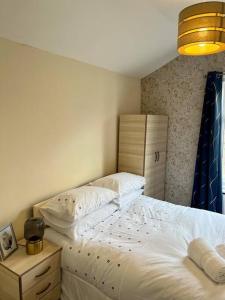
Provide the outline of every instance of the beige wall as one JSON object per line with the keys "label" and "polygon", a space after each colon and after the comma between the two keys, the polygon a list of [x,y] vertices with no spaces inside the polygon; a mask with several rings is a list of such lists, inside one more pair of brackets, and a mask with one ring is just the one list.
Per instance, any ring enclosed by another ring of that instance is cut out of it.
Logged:
{"label": "beige wall", "polygon": [[203,77],[210,71],[225,71],[225,53],[204,57],[190,57],[180,56],[142,80],[142,113],[148,113],[165,114],[169,116],[168,148],[167,161],[166,190],[166,199],[172,202],[186,205],[190,205],[192,190],[194,170],[201,118],[206,78]]}
{"label": "beige wall", "polygon": [[92,179],[115,171],[116,163],[117,135],[117,121],[120,113],[140,113],[140,84],[139,80],[127,77],[76,61],[2,39],[0,39],[0,180],[0,225],[13,221],[18,236],[22,235],[22,226],[29,208],[35,203],[63,190],[82,184]]}

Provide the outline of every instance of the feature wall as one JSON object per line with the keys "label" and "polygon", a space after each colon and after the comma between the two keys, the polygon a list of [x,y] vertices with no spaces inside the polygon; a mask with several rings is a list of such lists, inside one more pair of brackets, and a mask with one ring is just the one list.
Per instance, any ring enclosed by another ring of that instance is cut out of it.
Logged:
{"label": "feature wall", "polygon": [[142,103],[142,113],[164,114],[169,116],[168,143],[167,163],[166,186],[166,193],[165,197],[167,201],[185,205],[190,205],[191,198],[195,164],[199,134],[206,79],[205,77],[209,71],[225,71],[225,53],[201,57],[194,57],[180,56],[167,64],[148,76],[142,79],[141,83],[142,93],[141,99]]}

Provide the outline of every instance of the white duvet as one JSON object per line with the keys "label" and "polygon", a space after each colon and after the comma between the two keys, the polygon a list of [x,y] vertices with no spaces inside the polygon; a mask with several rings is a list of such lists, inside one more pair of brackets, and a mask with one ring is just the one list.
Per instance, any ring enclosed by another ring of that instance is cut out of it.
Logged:
{"label": "white duvet", "polygon": [[215,283],[187,257],[187,251],[188,243],[195,238],[202,237],[214,246],[225,243],[225,216],[200,210],[184,207],[153,199],[142,195],[125,210],[113,212],[111,216],[83,234],[78,240],[74,241],[67,239],[63,242],[63,255],[62,260],[63,268],[95,286],[111,299],[130,300],[144,299],[155,300],[190,300],[194,299],[215,300],[225,300],[225,285],[220,285]]}

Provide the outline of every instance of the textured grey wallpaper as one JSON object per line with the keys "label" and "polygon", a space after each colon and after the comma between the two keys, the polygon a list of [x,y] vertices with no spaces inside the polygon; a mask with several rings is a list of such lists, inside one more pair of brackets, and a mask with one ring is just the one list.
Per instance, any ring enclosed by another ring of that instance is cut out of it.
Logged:
{"label": "textured grey wallpaper", "polygon": [[190,205],[193,181],[194,170],[197,148],[200,126],[202,109],[206,79],[204,76],[210,71],[225,71],[225,53],[215,55],[202,57],[190,57],[180,56],[158,70],[146,77],[142,79],[142,113],[147,113],[164,114],[169,116],[168,143],[167,163],[166,186],[166,200],[183,205]]}

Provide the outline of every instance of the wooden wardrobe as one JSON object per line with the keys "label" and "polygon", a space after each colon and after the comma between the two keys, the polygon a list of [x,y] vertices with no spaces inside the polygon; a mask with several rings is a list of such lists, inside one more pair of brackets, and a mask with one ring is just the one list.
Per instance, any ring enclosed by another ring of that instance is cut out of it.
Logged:
{"label": "wooden wardrobe", "polygon": [[166,155],[167,143],[168,116],[158,115],[120,115],[119,134],[118,163],[118,172],[128,172],[140,175],[145,176],[146,180],[146,186],[145,184],[144,194],[158,199],[164,200],[165,188]]}

